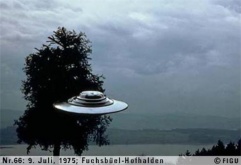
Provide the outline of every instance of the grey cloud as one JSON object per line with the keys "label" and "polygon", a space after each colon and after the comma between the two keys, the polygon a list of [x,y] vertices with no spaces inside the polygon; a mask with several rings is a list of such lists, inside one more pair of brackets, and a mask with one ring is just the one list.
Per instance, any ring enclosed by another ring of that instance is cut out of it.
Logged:
{"label": "grey cloud", "polygon": [[0,9],[2,10],[6,9],[4,10],[9,9],[9,5],[3,2],[0,2]]}
{"label": "grey cloud", "polygon": [[[119,36],[119,40],[125,37],[125,42],[119,44],[123,44],[125,48],[131,52],[129,56],[130,60],[136,61],[140,64],[138,69],[143,68],[144,62],[148,63],[146,67],[148,68],[149,63],[151,64],[156,62],[156,60],[160,60],[160,65],[163,61],[163,63],[177,63],[178,58],[173,61],[173,57],[179,57],[180,55],[187,59],[194,59],[189,62],[196,61],[202,65],[210,64],[209,61],[204,61],[212,58],[208,58],[210,52],[215,51],[219,52],[218,58],[220,60],[229,54],[234,51],[237,52],[238,47],[237,45],[240,38],[237,34],[240,31],[236,28],[239,23],[236,20],[236,24],[230,25],[224,18],[219,16],[226,13],[217,14],[215,11],[214,13],[210,12],[212,18],[216,18],[214,20],[207,18],[205,13],[201,13],[199,11],[198,15],[193,15],[190,12],[187,18],[184,13],[183,17],[178,16],[178,19],[172,16],[172,17],[163,22],[166,18],[158,15],[159,16],[154,15],[153,17],[160,17],[156,23],[162,24],[166,25],[166,29],[155,27],[148,27],[143,25],[142,29],[146,29],[150,31],[150,34],[148,34],[142,38],[138,38],[132,37],[136,33],[135,29],[135,25],[132,29],[132,36],[129,32],[127,33],[123,33],[123,30],[120,28],[114,32],[110,31],[108,33]],[[230,43],[227,43],[227,37],[232,35],[232,40],[229,40]],[[104,42],[108,43],[108,39],[105,39]],[[118,40],[114,43],[118,46]],[[124,50],[118,50],[120,54]],[[141,25],[138,24],[139,29]],[[141,58],[143,61],[139,62]],[[227,60],[219,62],[222,63]],[[226,47],[224,51],[223,47]],[[213,57],[212,60],[216,60]],[[170,23],[167,21],[171,20]],[[157,67],[151,67],[154,68],[159,68]],[[179,11],[180,13],[183,11]],[[113,44],[109,44],[110,46]],[[184,63],[180,61],[182,64]],[[119,35],[115,34],[118,33]]]}
{"label": "grey cloud", "polygon": [[241,13],[241,2],[236,0],[224,1],[226,0],[216,0],[215,2],[216,4],[226,8],[229,10],[233,11],[234,12]]}

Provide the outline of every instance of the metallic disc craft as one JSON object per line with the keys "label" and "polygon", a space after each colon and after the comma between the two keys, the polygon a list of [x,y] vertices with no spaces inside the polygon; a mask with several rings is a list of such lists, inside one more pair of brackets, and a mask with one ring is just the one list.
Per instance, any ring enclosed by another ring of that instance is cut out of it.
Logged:
{"label": "metallic disc craft", "polygon": [[61,110],[67,112],[81,114],[103,114],[114,113],[128,109],[128,105],[124,102],[116,100],[110,99],[107,97],[102,93],[98,91],[82,91],[79,96],[75,96],[71,98],[66,102],[58,103],[53,104],[53,105],[56,109]]}

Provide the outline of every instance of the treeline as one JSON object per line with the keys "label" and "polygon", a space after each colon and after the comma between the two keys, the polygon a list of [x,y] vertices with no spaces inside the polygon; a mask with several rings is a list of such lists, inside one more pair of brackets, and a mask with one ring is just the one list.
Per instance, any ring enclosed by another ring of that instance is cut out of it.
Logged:
{"label": "treeline", "polygon": [[[231,142],[226,145],[225,145],[220,139],[216,145],[215,145],[210,149],[206,149],[204,148],[200,150],[199,149],[193,154],[192,154],[187,150],[184,156],[241,156],[241,139],[239,139],[237,143]],[[183,156],[182,154],[181,156]]]}

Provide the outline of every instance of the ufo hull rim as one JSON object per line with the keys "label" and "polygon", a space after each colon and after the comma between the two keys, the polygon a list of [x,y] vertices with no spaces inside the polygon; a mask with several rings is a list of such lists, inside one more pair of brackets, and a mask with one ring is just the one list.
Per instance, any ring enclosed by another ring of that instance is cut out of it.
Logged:
{"label": "ufo hull rim", "polygon": [[113,104],[109,105],[93,107],[91,106],[78,106],[71,104],[67,102],[58,103],[54,103],[53,106],[58,110],[70,113],[79,114],[89,114],[94,115],[94,114],[98,115],[103,114],[107,114],[114,113],[126,110],[128,108],[128,104],[124,102],[112,99],[111,99],[113,102]]}

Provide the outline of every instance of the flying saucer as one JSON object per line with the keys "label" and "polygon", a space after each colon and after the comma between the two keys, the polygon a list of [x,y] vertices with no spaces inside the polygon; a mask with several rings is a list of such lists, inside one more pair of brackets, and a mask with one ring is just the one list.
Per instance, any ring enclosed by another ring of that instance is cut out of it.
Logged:
{"label": "flying saucer", "polygon": [[112,99],[110,99],[107,97],[102,93],[98,91],[82,91],[79,96],[75,96],[71,98],[66,102],[58,103],[54,103],[53,105],[56,109],[67,112],[81,114],[103,114],[114,113],[128,109],[128,105],[124,102]]}

